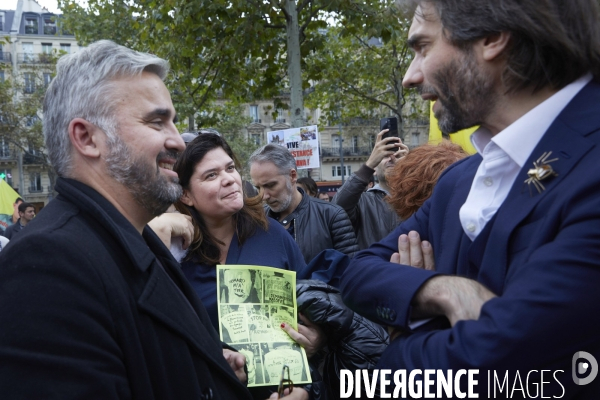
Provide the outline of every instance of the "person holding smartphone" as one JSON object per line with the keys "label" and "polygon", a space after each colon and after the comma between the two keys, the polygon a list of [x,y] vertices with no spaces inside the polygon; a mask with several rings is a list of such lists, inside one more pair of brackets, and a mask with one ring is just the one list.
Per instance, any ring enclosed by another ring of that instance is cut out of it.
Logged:
{"label": "person holding smartphone", "polygon": [[[359,248],[366,249],[373,243],[379,241],[396,228],[400,221],[399,217],[384,199],[390,193],[385,173],[393,168],[396,162],[408,153],[408,148],[397,135],[397,123],[395,118],[385,118],[380,121],[382,129],[377,136],[375,145],[369,158],[345,183],[334,196],[332,202],[342,207],[348,215],[356,232]],[[377,175],[378,183],[373,187],[365,191],[373,174]]]}

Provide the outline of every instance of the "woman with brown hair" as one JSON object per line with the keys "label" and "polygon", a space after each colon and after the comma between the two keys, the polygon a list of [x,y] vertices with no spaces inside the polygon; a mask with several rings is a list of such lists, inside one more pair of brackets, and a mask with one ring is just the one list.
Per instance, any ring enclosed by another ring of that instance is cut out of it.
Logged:
{"label": "woman with brown hair", "polygon": [[[182,271],[204,304],[215,329],[219,329],[217,302],[217,287],[216,264],[223,264],[268,266],[288,270],[300,271],[305,268],[306,264],[298,246],[292,237],[280,224],[266,216],[262,204],[262,193],[254,197],[247,197],[244,192],[241,177],[237,169],[238,162],[230,147],[222,137],[215,133],[202,133],[189,143],[174,167],[183,188],[183,194],[175,207],[183,214],[191,216],[194,227],[194,234],[186,254],[181,261]],[[298,325],[298,343],[305,347],[309,356],[313,354],[310,339],[315,339],[314,345],[320,345],[321,341],[315,340],[320,331],[306,320],[304,325]],[[269,396],[274,389],[269,386],[251,389],[254,399],[263,399]],[[309,386],[294,389],[294,397],[308,399],[311,390]],[[246,279],[253,281],[253,276]],[[252,292],[248,290],[249,297]]]}
{"label": "woman with brown hair", "polygon": [[262,196],[246,197],[243,190],[242,180],[237,168],[238,162],[227,142],[219,135],[205,132],[189,143],[174,167],[183,188],[183,194],[175,207],[183,214],[191,216],[194,227],[194,234],[187,252],[181,262],[182,270],[202,300],[215,327],[218,327],[216,272],[216,264],[232,264],[261,265],[297,271],[305,268],[305,263],[298,247],[291,236],[276,222],[266,217],[262,205]]}

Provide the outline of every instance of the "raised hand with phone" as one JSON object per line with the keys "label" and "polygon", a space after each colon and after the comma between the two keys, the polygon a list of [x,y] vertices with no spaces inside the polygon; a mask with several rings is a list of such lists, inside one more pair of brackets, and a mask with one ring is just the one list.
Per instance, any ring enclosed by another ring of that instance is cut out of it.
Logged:
{"label": "raised hand with phone", "polygon": [[[394,130],[388,129],[388,125],[378,133],[375,145],[367,161],[350,176],[334,197],[332,202],[342,207],[348,215],[357,234],[360,249],[367,249],[371,244],[380,240],[389,234],[401,222],[398,216],[384,198],[389,195],[389,189],[386,178],[386,172],[394,166],[398,159],[403,158],[408,152],[408,147],[402,143],[397,134],[397,123],[391,126]],[[367,190],[368,183],[374,174],[379,182],[373,187]],[[390,131],[395,132],[393,136],[385,137]]]}
{"label": "raised hand with phone", "polygon": [[404,144],[398,136],[397,122],[397,118],[384,118],[380,120],[380,131],[377,136],[375,145],[369,158],[366,162],[367,167],[374,169],[387,157],[390,157],[390,161],[392,164],[405,156],[409,152],[408,147]]}

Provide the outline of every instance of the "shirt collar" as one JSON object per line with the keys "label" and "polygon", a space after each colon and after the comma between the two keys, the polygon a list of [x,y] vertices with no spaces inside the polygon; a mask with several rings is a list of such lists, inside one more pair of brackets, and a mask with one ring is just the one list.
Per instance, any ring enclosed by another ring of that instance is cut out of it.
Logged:
{"label": "shirt collar", "polygon": [[387,195],[389,195],[389,192],[382,187],[379,183],[377,183],[371,188],[367,189],[367,192],[372,191],[379,191],[383,192]]}
{"label": "shirt collar", "polygon": [[[477,152],[483,156],[485,148],[492,142],[500,148],[516,163],[522,168],[534,149],[554,120],[580,90],[593,78],[589,73],[571,83],[535,107],[496,135],[492,135],[490,131],[482,127],[473,133],[471,140]],[[553,118],[547,118],[550,114]]]}

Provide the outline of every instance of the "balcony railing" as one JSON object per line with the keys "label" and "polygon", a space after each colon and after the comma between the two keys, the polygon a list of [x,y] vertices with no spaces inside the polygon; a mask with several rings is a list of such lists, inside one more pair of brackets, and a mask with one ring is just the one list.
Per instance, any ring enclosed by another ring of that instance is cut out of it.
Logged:
{"label": "balcony railing", "polygon": [[33,187],[31,186],[28,188],[29,192],[30,193],[43,193],[43,187]]}
{"label": "balcony railing", "polygon": [[45,26],[44,27],[44,35],[56,35],[57,31],[57,27],[52,25],[47,25]]}
{"label": "balcony railing", "polygon": [[13,154],[11,154],[11,151],[5,148],[6,149],[0,149],[0,160],[14,159],[15,158]]}
{"label": "balcony railing", "polygon": [[44,160],[42,156],[34,155],[33,154],[25,153],[23,156],[23,163],[26,164],[42,164]]}
{"label": "balcony railing", "polygon": [[51,54],[41,53],[17,53],[17,63],[22,64],[48,64],[52,62],[53,58]]}
{"label": "balcony railing", "polygon": [[[368,147],[344,147],[342,148],[344,156],[369,156],[371,153],[371,149]],[[323,147],[321,150],[321,155],[324,157],[340,157],[340,147]]]}
{"label": "balcony railing", "polygon": [[11,63],[12,59],[11,54],[10,52],[4,52],[0,51],[0,63]]}

